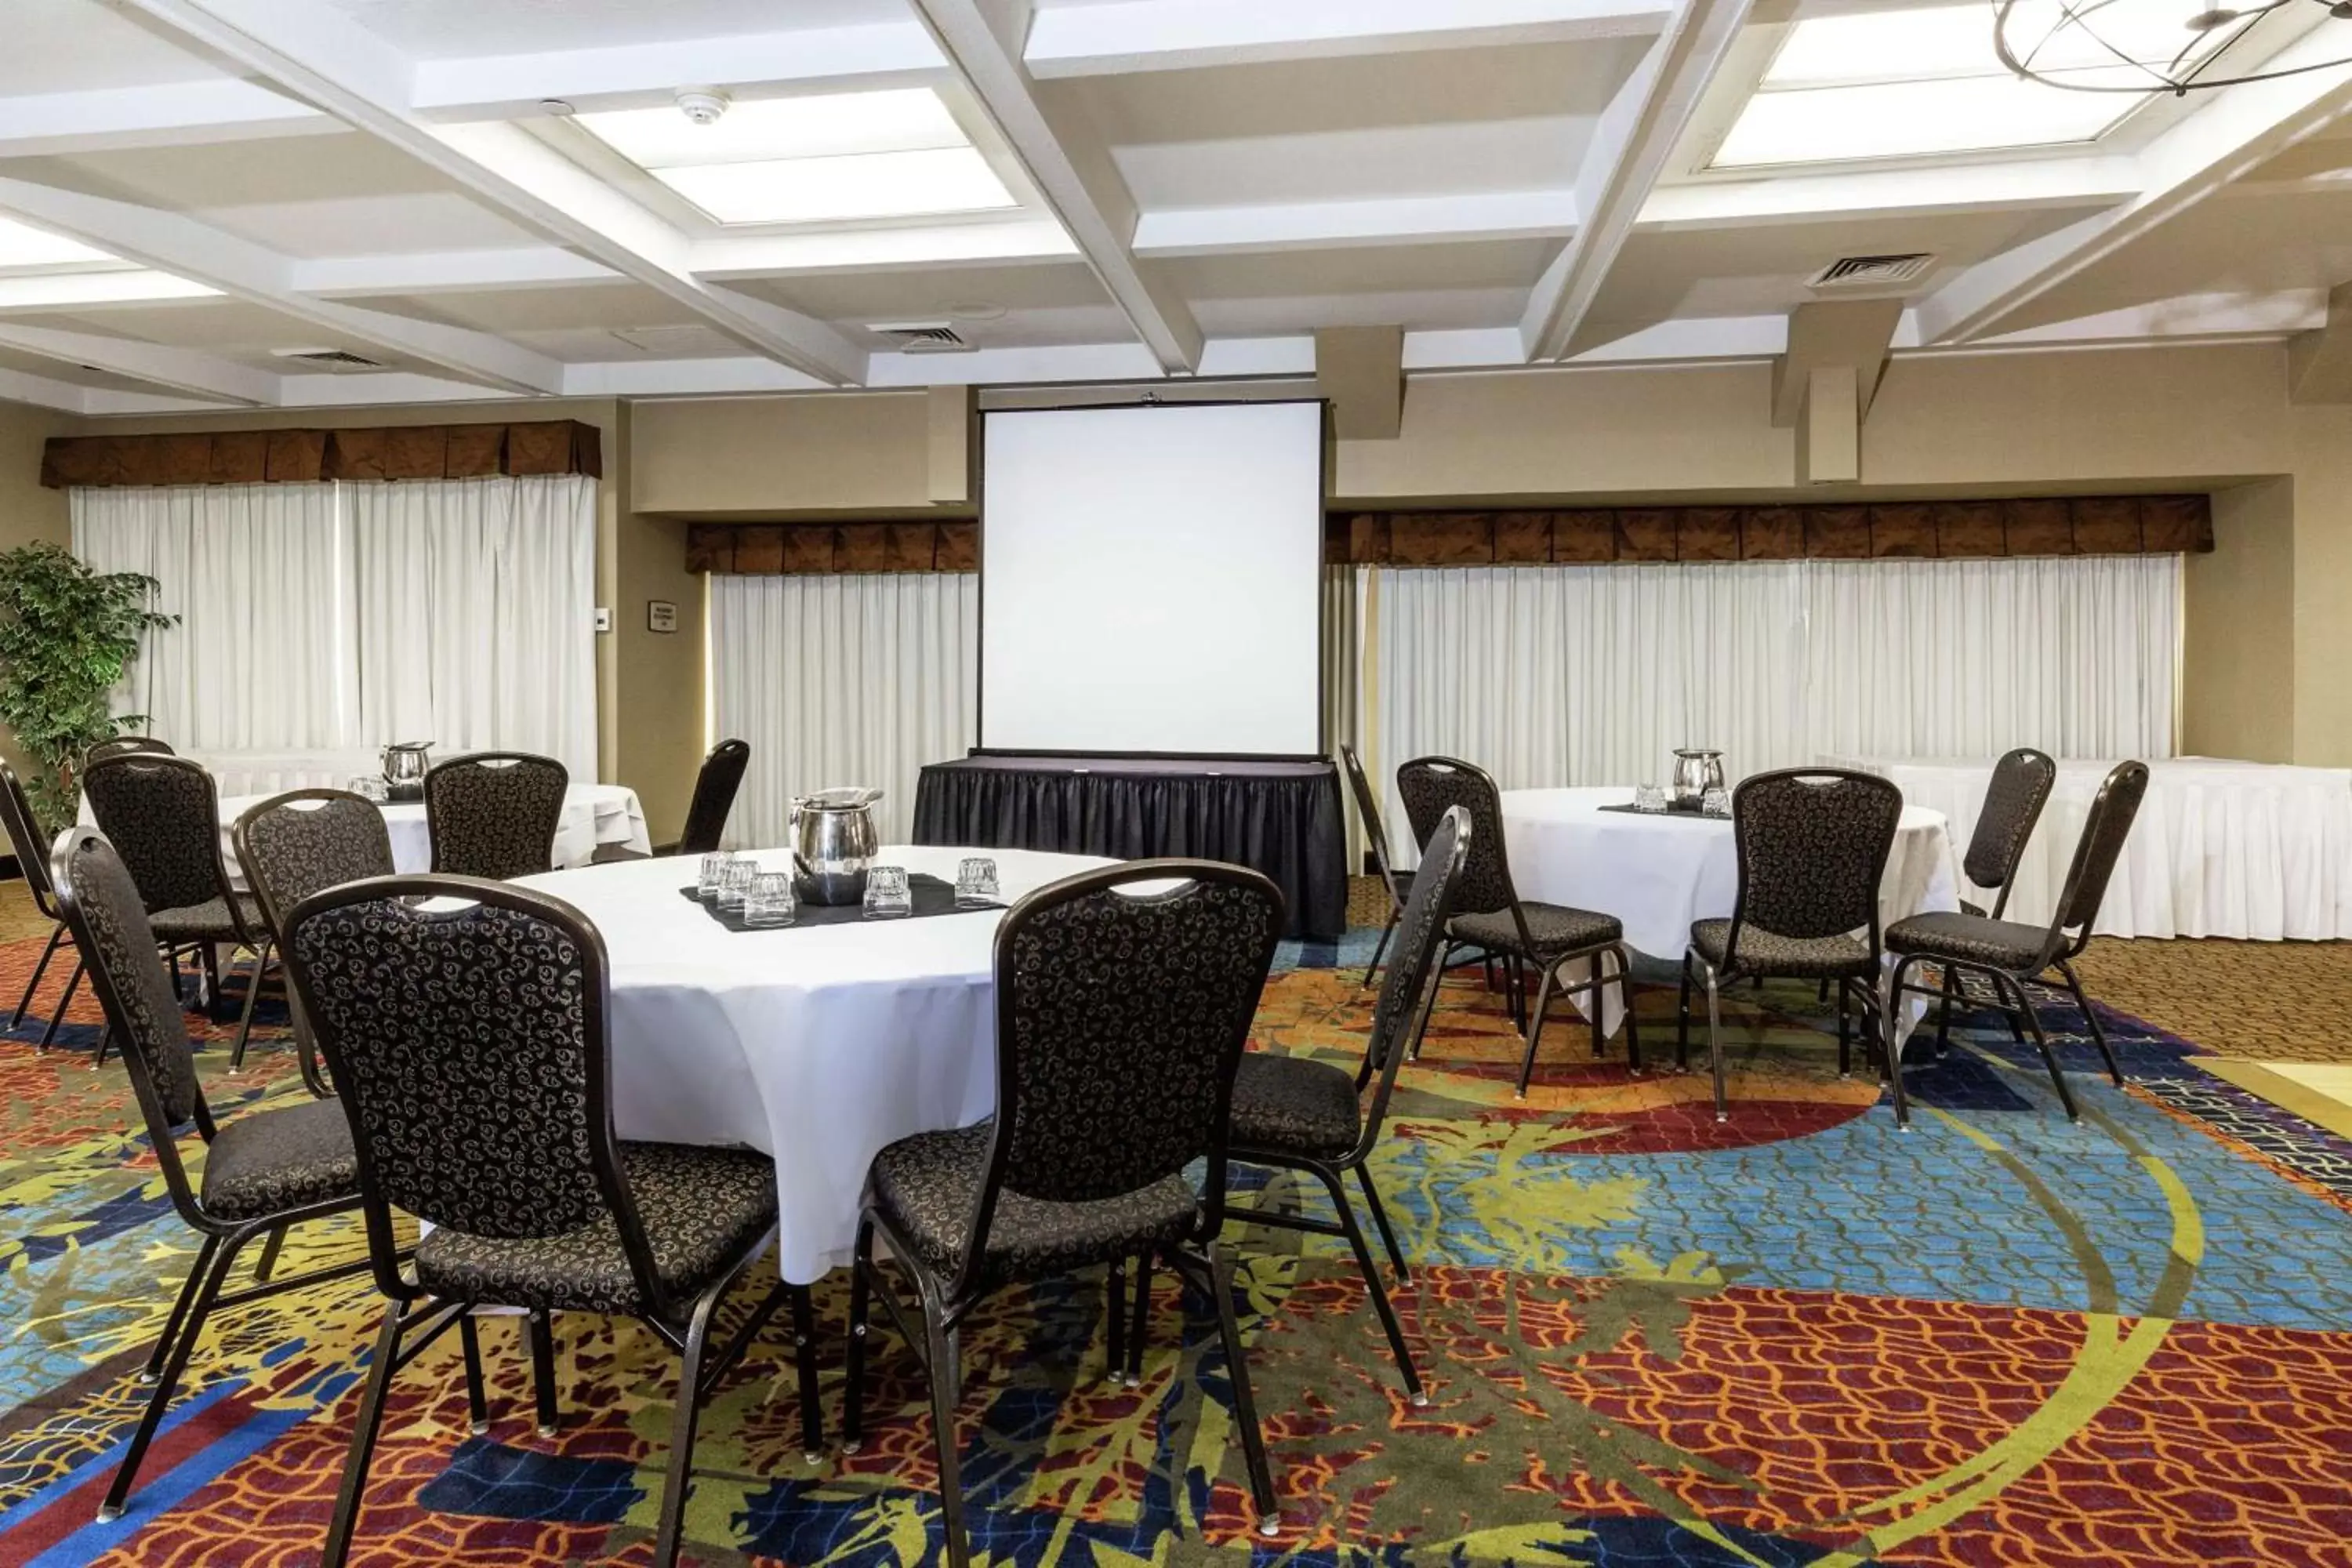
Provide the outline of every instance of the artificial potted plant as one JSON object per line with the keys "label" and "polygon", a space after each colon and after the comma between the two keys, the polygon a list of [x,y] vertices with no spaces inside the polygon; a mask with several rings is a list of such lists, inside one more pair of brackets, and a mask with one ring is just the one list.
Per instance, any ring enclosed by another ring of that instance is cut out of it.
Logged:
{"label": "artificial potted plant", "polygon": [[0,717],[32,765],[24,782],[37,822],[46,836],[71,823],[79,806],[80,761],[91,745],[144,723],[145,715],[111,713],[110,699],[139,649],[140,633],[178,620],[149,608],[156,580],[138,573],[99,573],[58,544],[43,542],[0,552]]}

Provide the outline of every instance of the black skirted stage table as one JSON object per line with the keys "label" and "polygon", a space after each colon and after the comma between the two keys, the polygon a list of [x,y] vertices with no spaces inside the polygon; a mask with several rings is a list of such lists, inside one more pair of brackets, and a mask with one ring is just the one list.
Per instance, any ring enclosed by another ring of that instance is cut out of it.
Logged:
{"label": "black skirted stage table", "polygon": [[1335,941],[1345,930],[1347,896],[1345,854],[1338,773],[1331,762],[1228,761],[1198,763],[1145,759],[981,755],[927,766],[920,772],[912,837],[918,845],[1009,847],[1133,858],[1167,856],[1204,858],[1252,867],[1270,877],[1286,899],[1289,936]]}

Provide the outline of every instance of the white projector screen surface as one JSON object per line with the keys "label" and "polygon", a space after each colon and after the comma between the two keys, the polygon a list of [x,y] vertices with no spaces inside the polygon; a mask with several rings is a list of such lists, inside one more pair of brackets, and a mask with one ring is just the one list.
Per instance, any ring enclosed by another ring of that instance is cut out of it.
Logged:
{"label": "white projector screen surface", "polygon": [[992,750],[1210,754],[1312,754],[1321,751],[1319,633],[1322,510],[1322,405],[1313,402],[992,412],[984,416],[980,744]]}

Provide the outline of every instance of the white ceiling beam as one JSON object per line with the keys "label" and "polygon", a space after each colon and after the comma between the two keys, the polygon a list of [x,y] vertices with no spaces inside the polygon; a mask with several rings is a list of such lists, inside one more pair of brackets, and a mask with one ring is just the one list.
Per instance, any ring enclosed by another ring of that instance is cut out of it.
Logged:
{"label": "white ceiling beam", "polygon": [[[2336,69],[2240,85],[2209,96],[2205,106],[2159,135],[2136,155],[2141,186],[2130,198],[2114,207],[1975,264],[1917,303],[1921,334],[1930,344],[1968,341],[1989,335],[2028,305],[2087,271],[2231,184],[2272,157],[2352,111],[2352,77]],[[2285,69],[2333,60],[2341,55],[2341,42],[2323,26],[2263,64],[2266,69]]]}
{"label": "white ceiling beam", "polygon": [[1087,129],[1057,125],[1048,114],[1020,57],[1023,36],[1031,22],[1032,0],[914,0],[945,54],[962,74],[1025,171],[1164,372],[1188,374],[1197,366],[1205,339],[1185,300],[1129,249],[1138,218],[1137,204],[1105,145]]}
{"label": "white ceiling beam", "polygon": [[561,390],[561,364],[496,335],[313,298],[294,287],[295,265],[289,258],[186,216],[9,178],[0,178],[0,209],[139,263],[183,277],[323,329],[342,343],[372,346],[424,362],[463,377],[515,391],[549,394]]}
{"label": "white ceiling beam", "polygon": [[545,100],[561,100],[584,110],[666,105],[682,86],[708,86],[767,96],[814,90],[858,90],[918,84],[942,72],[946,63],[929,32],[917,22],[906,22],[667,40],[629,46],[547,50],[520,54],[415,61],[409,106],[422,118],[447,121],[508,117],[530,111]]}
{"label": "white ceiling beam", "polygon": [[0,347],[142,381],[169,390],[215,401],[255,406],[270,406],[279,402],[281,376],[198,351],[105,334],[0,322]]}
{"label": "white ceiling beam", "polygon": [[1655,188],[1643,204],[1634,227],[1641,233],[1669,233],[1818,222],[1825,219],[1927,216],[1950,212],[2018,212],[2099,205],[2126,199],[2139,189],[2139,175],[2128,156],[2095,157],[1922,169],[1871,171],[1670,185]]}
{"label": "white ceiling beam", "polygon": [[177,144],[192,141],[216,142],[279,136],[341,132],[348,129],[318,109],[262,86],[233,78],[152,86],[0,97],[0,158],[60,155]]}
{"label": "white ceiling beam", "polygon": [[1654,35],[1674,15],[1671,0],[1116,0],[1112,3],[1051,7],[1038,12],[1022,56],[1032,76],[1044,79],[1190,68],[1294,59]]}
{"label": "white ceiling beam", "polygon": [[719,280],[923,268],[981,262],[1071,261],[1079,258],[1079,249],[1054,218],[1030,216],[1014,220],[819,233],[730,237],[696,242],[688,263],[698,278]]}
{"label": "white ceiling beam", "polygon": [[621,281],[614,270],[558,246],[542,246],[422,253],[401,253],[296,259],[292,271],[292,285],[303,292],[327,298],[441,293]]}
{"label": "white ceiling beam", "polygon": [[1576,228],[1575,193],[1561,189],[1465,194],[1436,197],[1407,197],[1144,212],[1138,220],[1132,247],[1138,257],[1179,257],[1348,247],[1565,237]]}
{"label": "white ceiling beam", "polygon": [[1684,0],[1683,8],[1623,84],[1601,114],[1577,184],[1580,226],[1533,288],[1519,329],[1528,359],[1559,359],[1573,352],[1576,335],[1724,56],[1737,39],[1749,9],[1749,0]]}
{"label": "white ceiling beam", "polygon": [[864,377],[866,353],[825,323],[702,280],[689,269],[690,243],[684,233],[515,124],[493,121],[436,126],[412,113],[413,67],[375,36],[322,5],[291,10],[274,0],[126,0],[131,6],[406,153],[525,226],[665,295],[729,337],[831,384],[855,384]]}

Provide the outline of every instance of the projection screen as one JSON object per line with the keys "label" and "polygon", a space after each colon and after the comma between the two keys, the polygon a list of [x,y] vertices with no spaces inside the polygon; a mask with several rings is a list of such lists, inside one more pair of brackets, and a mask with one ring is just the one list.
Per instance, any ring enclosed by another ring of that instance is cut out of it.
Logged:
{"label": "projection screen", "polygon": [[1248,755],[1319,753],[1323,407],[1318,401],[990,412],[983,419],[980,745],[992,751]]}

